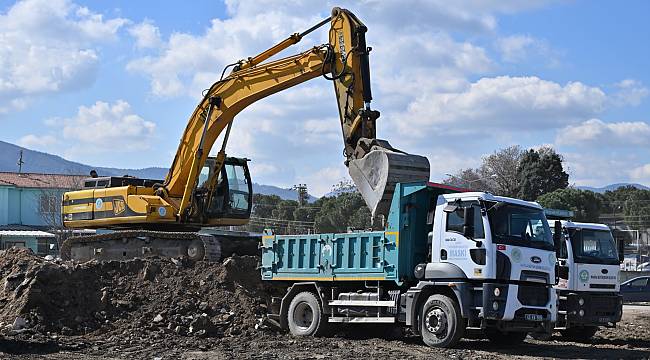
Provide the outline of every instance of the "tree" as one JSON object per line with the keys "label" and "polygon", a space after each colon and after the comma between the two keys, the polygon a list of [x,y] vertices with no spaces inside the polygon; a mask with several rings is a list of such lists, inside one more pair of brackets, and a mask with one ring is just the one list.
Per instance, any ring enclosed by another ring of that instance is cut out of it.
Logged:
{"label": "tree", "polygon": [[54,174],[50,175],[42,175],[42,179],[48,185],[40,189],[39,195],[37,212],[44,225],[51,232],[55,234],[59,250],[64,241],[73,234],[73,230],[69,228],[64,227],[62,222],[61,205],[62,196],[65,192],[70,191],[78,190],[82,188],[83,180],[84,176],[65,174]]}
{"label": "tree", "polygon": [[569,210],[574,212],[574,220],[586,222],[598,222],[603,204],[601,196],[591,191],[574,188],[567,188],[563,189],[558,189],[549,193],[541,195],[537,200],[543,207],[557,209]]}
{"label": "tree", "polygon": [[497,151],[487,156],[483,157],[481,165],[475,169],[470,168],[466,169],[462,169],[450,177],[446,178],[443,182],[450,185],[481,191],[486,191],[494,194],[503,196],[516,197],[519,191],[519,184],[517,176],[517,169],[524,151],[517,144]]}
{"label": "tree", "polygon": [[517,176],[518,167],[525,152],[519,145],[514,145],[495,152],[488,156],[483,158],[483,162],[480,168],[479,173],[483,179],[487,179],[488,187],[492,193],[503,196],[514,197],[518,195],[520,188],[520,183]]}
{"label": "tree", "polygon": [[317,232],[345,232],[349,228],[364,229],[370,227],[371,214],[360,194],[357,192],[343,193],[335,197],[325,197],[318,200],[313,205],[320,206],[320,210],[315,217],[315,227]]}
{"label": "tree", "polygon": [[562,164],[563,158],[550,147],[544,147],[538,150],[531,149],[525,152],[520,160],[517,172],[517,179],[519,183],[519,188],[518,197],[527,200],[535,200],[540,196],[558,189],[567,188],[569,175],[564,170]]}

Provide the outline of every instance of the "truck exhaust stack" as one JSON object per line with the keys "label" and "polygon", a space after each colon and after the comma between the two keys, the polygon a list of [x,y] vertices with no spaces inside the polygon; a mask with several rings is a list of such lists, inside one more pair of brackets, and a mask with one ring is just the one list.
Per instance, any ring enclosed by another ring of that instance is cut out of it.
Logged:
{"label": "truck exhaust stack", "polygon": [[351,159],[348,164],[349,173],[351,177],[371,211],[373,218],[380,215],[387,216],[396,183],[400,183],[429,180],[430,165],[428,159],[423,156],[409,154],[391,147],[387,142],[381,140],[374,143],[369,152],[357,159]]}

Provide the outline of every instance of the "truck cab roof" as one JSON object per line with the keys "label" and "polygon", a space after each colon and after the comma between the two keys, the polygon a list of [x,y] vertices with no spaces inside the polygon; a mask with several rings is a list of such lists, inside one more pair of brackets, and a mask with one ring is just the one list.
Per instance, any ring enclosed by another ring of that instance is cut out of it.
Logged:
{"label": "truck cab roof", "polygon": [[566,228],[571,228],[588,229],[595,230],[610,231],[610,229],[607,225],[603,224],[595,223],[573,222],[574,221],[561,220],[562,226]]}
{"label": "truck cab roof", "polygon": [[463,200],[479,200],[499,202],[503,202],[511,204],[535,208],[538,209],[542,209],[542,207],[537,203],[508,197],[498,196],[485,192],[463,192],[461,193],[443,194],[444,198],[448,201],[454,201],[458,199]]}

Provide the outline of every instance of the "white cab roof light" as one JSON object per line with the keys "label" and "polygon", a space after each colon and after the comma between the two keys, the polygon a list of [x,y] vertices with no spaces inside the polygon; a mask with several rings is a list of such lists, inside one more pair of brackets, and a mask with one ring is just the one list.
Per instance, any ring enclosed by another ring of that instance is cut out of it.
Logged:
{"label": "white cab roof light", "polygon": [[544,209],[537,203],[513,198],[498,196],[489,193],[483,192],[465,192],[461,193],[444,194],[443,196],[447,202],[451,202],[460,199],[461,201],[480,200],[499,202],[503,202],[522,206],[531,207],[539,209]]}

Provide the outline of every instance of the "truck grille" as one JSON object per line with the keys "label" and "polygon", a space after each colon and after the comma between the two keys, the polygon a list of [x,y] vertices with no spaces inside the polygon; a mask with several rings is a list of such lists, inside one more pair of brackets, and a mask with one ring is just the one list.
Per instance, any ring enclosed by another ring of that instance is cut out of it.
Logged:
{"label": "truck grille", "polygon": [[533,286],[519,285],[518,288],[518,292],[517,297],[519,301],[522,305],[535,306],[546,306],[549,300],[549,288],[542,286]]}

